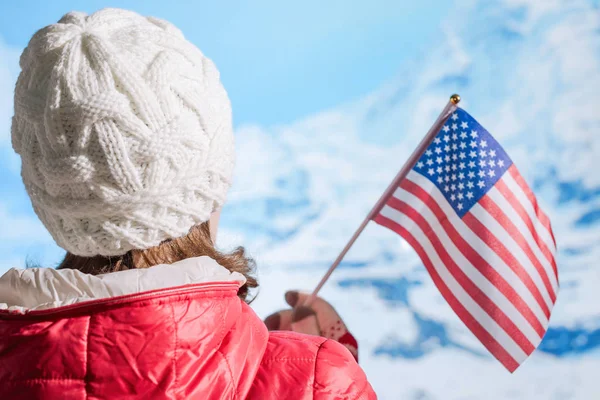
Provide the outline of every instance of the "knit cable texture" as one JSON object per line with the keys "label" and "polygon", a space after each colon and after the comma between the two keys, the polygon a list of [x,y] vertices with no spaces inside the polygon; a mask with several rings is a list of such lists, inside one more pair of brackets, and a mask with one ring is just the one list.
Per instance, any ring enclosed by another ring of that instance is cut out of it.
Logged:
{"label": "knit cable texture", "polygon": [[230,102],[222,85],[215,65],[190,43],[177,28],[165,21],[118,9],[105,9],[90,15],[74,12],[66,14],[59,22],[42,29],[33,36],[20,59],[21,72],[15,90],[15,111],[11,129],[13,149],[21,156],[23,180],[35,211],[59,246],[74,254],[84,256],[123,254],[132,249],[143,249],[157,245],[164,240],[185,235],[193,225],[209,220],[211,212],[222,206],[230,184],[234,161],[234,150]]}

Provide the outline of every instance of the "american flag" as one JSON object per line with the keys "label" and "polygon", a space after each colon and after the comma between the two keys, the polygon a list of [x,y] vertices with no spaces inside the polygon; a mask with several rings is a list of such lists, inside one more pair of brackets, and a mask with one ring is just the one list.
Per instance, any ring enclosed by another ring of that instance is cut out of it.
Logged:
{"label": "american flag", "polygon": [[539,207],[534,195],[507,154],[494,138],[465,111],[457,107],[373,220],[397,233],[415,249],[442,295],[461,320],[493,355],[512,373],[536,348],[545,334],[558,290],[558,275],[555,260],[556,246],[549,219]]}

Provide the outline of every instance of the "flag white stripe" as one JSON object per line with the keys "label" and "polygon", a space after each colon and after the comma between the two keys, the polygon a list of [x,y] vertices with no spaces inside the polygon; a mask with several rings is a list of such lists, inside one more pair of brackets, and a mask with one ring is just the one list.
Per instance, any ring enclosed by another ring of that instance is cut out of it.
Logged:
{"label": "flag white stripe", "polygon": [[444,283],[462,305],[485,330],[512,356],[519,365],[526,359],[527,355],[509,335],[469,296],[448,270],[446,266],[439,257],[432,244],[418,225],[411,219],[403,213],[385,205],[379,214],[399,224],[409,231],[419,243],[431,261],[432,266],[437,272]]}
{"label": "flag white stripe", "polygon": [[487,194],[491,200],[495,202],[519,231],[526,241],[537,259],[539,261],[546,273],[547,277],[556,293],[558,286],[552,265],[544,255],[540,249],[538,244],[525,223],[511,204],[498,190],[498,189],[494,187],[489,190]]}
{"label": "flag white stripe", "polygon": [[522,189],[513,178],[510,173],[505,173],[502,179],[503,181],[519,202],[523,207],[531,220],[535,230],[551,252],[552,256],[555,256],[556,252],[555,244],[550,233],[538,218],[537,214],[534,210],[533,205]]}
{"label": "flag white stripe", "polygon": [[547,328],[549,321],[541,307],[531,292],[519,277],[502,259],[498,254],[494,251],[458,217],[439,189],[430,181],[422,175],[414,171],[410,171],[406,179],[423,188],[436,202],[440,207],[450,222],[461,236],[470,244],[485,261],[489,264],[510,284],[523,300],[527,303],[534,314],[544,328]]}
{"label": "flag white stripe", "polygon": [[543,298],[549,309],[552,309],[553,304],[549,294],[538,271],[518,244],[499,222],[483,208],[480,204],[477,203],[468,211],[477,219],[502,242],[520,264],[532,279],[539,290]]}
{"label": "flag white stripe", "polygon": [[542,339],[519,311],[496,286],[485,277],[460,251],[448,235],[433,212],[421,200],[402,188],[398,188],[393,195],[408,204],[420,213],[429,224],[448,254],[472,282],[508,317],[534,346],[537,346]]}

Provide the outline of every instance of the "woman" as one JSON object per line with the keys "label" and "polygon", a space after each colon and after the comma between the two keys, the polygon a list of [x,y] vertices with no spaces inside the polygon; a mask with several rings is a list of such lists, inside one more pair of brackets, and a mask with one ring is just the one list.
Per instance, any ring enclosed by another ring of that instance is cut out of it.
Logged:
{"label": "woman", "polygon": [[[22,178],[36,212],[59,246],[68,252],[59,268],[12,269],[0,278],[0,399],[375,399],[375,395],[351,352],[358,346],[330,306],[320,298],[312,309],[298,308],[269,316],[266,327],[247,304],[250,289],[257,288],[252,262],[241,248],[227,254],[214,249],[219,212],[230,184],[234,158],[230,103],[214,64],[182,36],[181,32],[168,22],[117,9],[107,9],[88,15],[70,12],[57,23],[36,32],[19,60],[22,70],[15,89],[15,112],[12,128],[13,149],[22,157]],[[291,306],[301,306],[304,295],[291,291],[286,297]]]}

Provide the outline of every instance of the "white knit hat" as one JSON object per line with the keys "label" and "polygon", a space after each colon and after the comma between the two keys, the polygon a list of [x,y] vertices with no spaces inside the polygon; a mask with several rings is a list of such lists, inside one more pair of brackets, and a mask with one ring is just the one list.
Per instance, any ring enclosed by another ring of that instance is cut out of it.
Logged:
{"label": "white knit hat", "polygon": [[35,34],[21,56],[20,63],[22,70],[15,89],[15,113],[12,124],[12,146],[22,159],[22,177],[35,211],[58,244],[71,253],[83,256],[123,254],[132,249],[143,249],[157,245],[165,239],[185,236],[193,225],[207,221],[211,213],[222,206],[230,183],[234,160],[231,106],[215,66],[169,22],[118,9],[105,9],[90,15],[74,12],[66,14],[59,22],[42,29]]}

